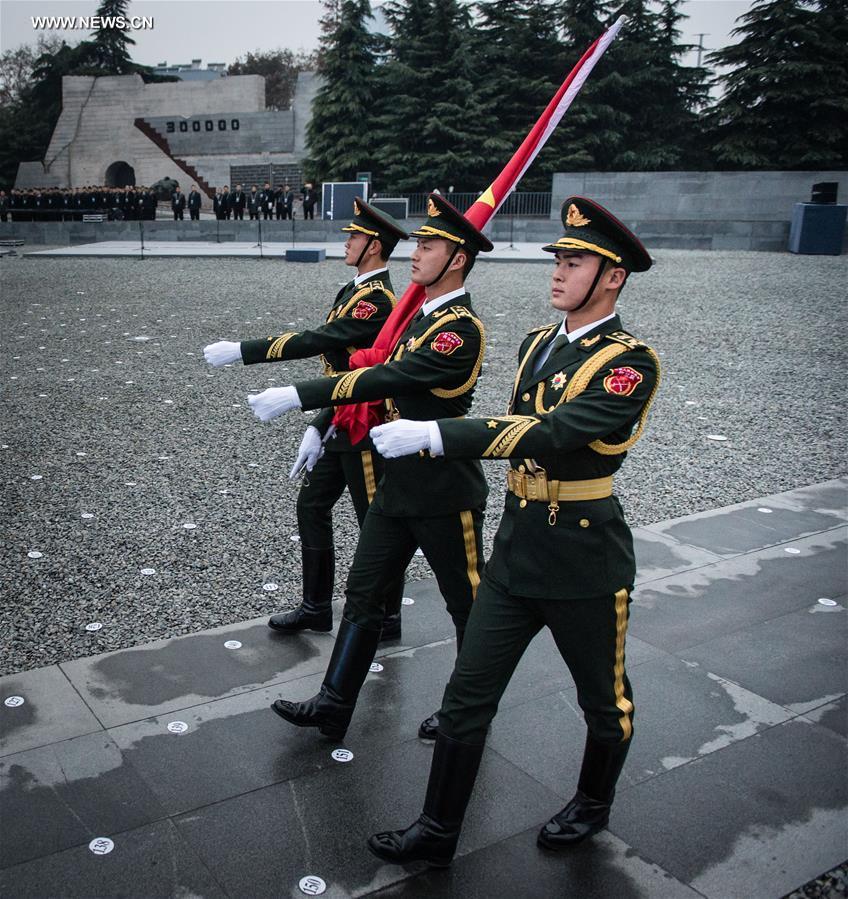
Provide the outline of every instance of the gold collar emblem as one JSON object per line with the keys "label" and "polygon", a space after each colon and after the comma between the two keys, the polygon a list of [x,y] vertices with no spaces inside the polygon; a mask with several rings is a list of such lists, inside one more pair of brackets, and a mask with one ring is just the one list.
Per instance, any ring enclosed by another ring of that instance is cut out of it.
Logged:
{"label": "gold collar emblem", "polygon": [[440,211],[432,199],[433,198],[429,198],[427,208],[428,216],[433,217],[437,217],[442,214]]}
{"label": "gold collar emblem", "polygon": [[566,225],[574,227],[582,227],[590,224],[591,220],[582,215],[576,205],[571,203],[567,211]]}
{"label": "gold collar emblem", "polygon": [[591,338],[584,338],[580,340],[580,345],[587,348],[594,346],[601,338],[600,333]]}
{"label": "gold collar emblem", "polygon": [[562,370],[551,378],[551,387],[556,390],[561,390],[565,385],[567,378],[567,376]]}

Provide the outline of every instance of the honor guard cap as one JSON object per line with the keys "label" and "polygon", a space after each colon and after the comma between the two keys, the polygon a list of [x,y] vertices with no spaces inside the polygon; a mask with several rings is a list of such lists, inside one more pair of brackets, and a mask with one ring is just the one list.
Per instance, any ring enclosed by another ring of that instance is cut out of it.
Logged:
{"label": "honor guard cap", "polygon": [[486,236],[473,225],[449,202],[439,194],[431,193],[428,198],[427,207],[428,216],[424,224],[409,234],[413,237],[446,239],[475,255],[479,252],[488,252],[493,249],[493,245]]}
{"label": "honor guard cap", "polygon": [[391,215],[370,205],[357,197],[354,200],[354,216],[350,224],[340,229],[345,232],[359,232],[380,240],[387,253],[391,253],[400,239],[406,239],[408,235]]}
{"label": "honor guard cap", "polygon": [[553,253],[564,250],[589,253],[601,256],[631,272],[647,271],[652,266],[652,259],[639,239],[611,213],[598,203],[583,197],[573,196],[564,201],[561,212],[562,220],[566,233],[554,243],[546,245],[541,249]]}

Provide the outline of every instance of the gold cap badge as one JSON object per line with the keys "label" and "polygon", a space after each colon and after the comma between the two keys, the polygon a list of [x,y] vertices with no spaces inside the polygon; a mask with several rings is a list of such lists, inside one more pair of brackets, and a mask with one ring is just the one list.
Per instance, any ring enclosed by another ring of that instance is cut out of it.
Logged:
{"label": "gold cap badge", "polygon": [[591,220],[582,215],[575,204],[570,204],[567,212],[566,225],[576,227],[581,227],[590,224]]}
{"label": "gold cap badge", "polygon": [[427,208],[428,216],[433,217],[438,217],[441,213],[440,211],[432,199],[433,198],[429,198]]}

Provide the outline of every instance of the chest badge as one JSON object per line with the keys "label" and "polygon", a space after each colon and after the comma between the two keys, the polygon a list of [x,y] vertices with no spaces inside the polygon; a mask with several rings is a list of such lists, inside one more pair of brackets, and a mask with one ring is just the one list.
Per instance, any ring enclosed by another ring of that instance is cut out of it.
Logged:
{"label": "chest badge", "polygon": [[562,390],[566,383],[567,379],[567,375],[562,370],[551,377],[550,386],[556,390]]}

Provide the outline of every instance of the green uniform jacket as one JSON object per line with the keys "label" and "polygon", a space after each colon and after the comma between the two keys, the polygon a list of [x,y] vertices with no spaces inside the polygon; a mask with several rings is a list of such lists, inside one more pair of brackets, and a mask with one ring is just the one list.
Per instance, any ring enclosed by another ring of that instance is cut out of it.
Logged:
{"label": "green uniform jacket", "polygon": [[[287,332],[276,337],[240,342],[242,358],[245,365],[311,357],[320,355],[325,375],[335,375],[349,371],[348,360],[357,349],[370,347],[397,302],[387,270],[357,285],[352,280],[338,292],[324,325],[314,329],[298,332]],[[369,437],[352,447],[346,433],[337,431],[336,436],[325,444],[328,451],[356,452],[373,448]],[[313,423],[324,434],[331,423],[332,411],[319,416]]]}
{"label": "green uniform jacket", "polygon": [[[627,452],[600,452],[589,445],[598,439],[608,446],[624,443],[632,433],[634,425],[651,400],[660,376],[656,356],[644,344],[622,331],[617,315],[581,338],[554,351],[535,375],[534,360],[555,337],[559,323],[531,332],[522,344],[509,415],[485,419],[439,420],[446,458],[510,458],[512,468],[521,472],[544,468],[549,480],[569,481],[594,479],[612,475],[619,469]],[[610,594],[633,585],[636,570],[632,539],[618,498],[561,502],[552,525],[547,502],[526,501],[522,507],[520,498],[509,492],[486,572],[514,595],[553,599],[582,598]],[[567,391],[579,368],[598,353],[607,355],[620,349],[621,354],[607,360],[579,394],[566,402]]]}
{"label": "green uniform jacket", "polygon": [[[465,415],[469,410],[485,352],[485,332],[472,309],[468,294],[425,316],[414,319],[401,337],[386,363],[335,376],[297,383],[296,387],[304,410],[378,399],[390,399],[391,416],[421,421]],[[431,517],[483,506],[488,490],[480,462],[414,456],[385,461],[385,473],[380,492],[381,511],[388,515],[408,517]]]}

